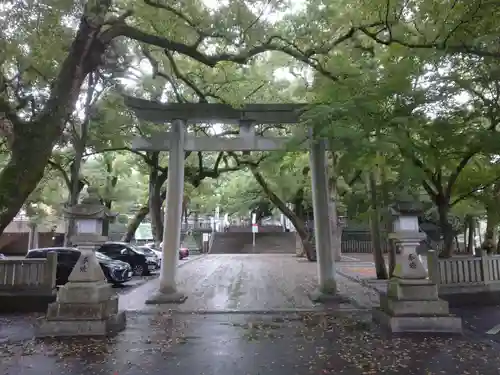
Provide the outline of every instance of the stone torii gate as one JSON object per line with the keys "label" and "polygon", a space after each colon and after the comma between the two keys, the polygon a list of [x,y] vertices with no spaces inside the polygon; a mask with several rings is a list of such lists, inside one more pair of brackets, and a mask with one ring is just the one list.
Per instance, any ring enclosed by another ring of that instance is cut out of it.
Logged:
{"label": "stone torii gate", "polygon": [[[182,201],[184,186],[184,151],[268,151],[284,149],[290,138],[256,136],[254,125],[275,124],[291,124],[298,123],[306,104],[251,104],[238,109],[222,104],[198,103],[179,103],[165,104],[127,96],[124,102],[139,119],[156,123],[171,123],[171,131],[158,133],[146,138],[135,138],[132,144],[133,149],[143,151],[169,151],[168,163],[169,173],[167,185],[166,207],[164,224],[163,259],[160,277],[160,289],[146,302],[150,304],[181,303],[188,297],[177,289],[176,282],[177,261],[180,242]],[[309,138],[301,147],[310,150],[310,165],[312,180],[313,204],[319,288],[310,297],[316,301],[329,300],[336,297],[335,262],[330,223],[328,179],[327,173],[326,144],[325,140]],[[186,135],[186,125],[192,123],[214,123],[239,124],[239,136],[231,138]]]}

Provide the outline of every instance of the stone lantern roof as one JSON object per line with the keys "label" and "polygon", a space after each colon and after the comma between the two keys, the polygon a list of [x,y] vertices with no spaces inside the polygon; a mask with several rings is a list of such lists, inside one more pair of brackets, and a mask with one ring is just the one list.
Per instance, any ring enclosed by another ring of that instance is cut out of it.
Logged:
{"label": "stone lantern roof", "polygon": [[420,216],[423,212],[423,208],[422,203],[418,201],[409,196],[400,196],[394,204],[390,205],[390,211],[392,215],[399,216]]}
{"label": "stone lantern roof", "polygon": [[108,219],[114,219],[118,214],[113,212],[106,207],[102,202],[99,196],[97,188],[92,187],[87,188],[88,196],[82,199],[80,203],[71,207],[67,207],[63,209],[64,213],[66,217],[85,219],[99,219],[103,220]]}

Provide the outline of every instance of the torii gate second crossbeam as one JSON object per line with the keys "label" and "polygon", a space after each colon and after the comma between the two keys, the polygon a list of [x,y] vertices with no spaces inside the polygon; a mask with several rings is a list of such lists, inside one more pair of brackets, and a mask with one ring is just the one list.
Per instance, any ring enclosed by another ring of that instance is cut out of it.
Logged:
{"label": "torii gate second crossbeam", "polygon": [[[179,104],[165,104],[132,97],[125,97],[125,103],[140,119],[157,123],[171,123],[171,131],[158,133],[146,139],[140,138],[134,140],[132,146],[135,150],[152,151],[169,151],[169,175],[167,186],[166,208],[164,224],[163,259],[160,280],[160,289],[146,302],[150,304],[173,303],[182,303],[188,297],[177,289],[176,274],[178,257],[177,253],[180,243],[182,199],[184,187],[184,151],[271,151],[285,148],[290,139],[255,136],[254,126],[262,124],[286,124],[299,123],[301,115],[306,108],[306,104],[254,104],[238,109],[222,104],[197,103]],[[309,139],[300,146],[310,150],[310,162],[312,181],[313,203],[318,273],[318,288],[311,297],[316,301],[336,299],[336,291],[334,253],[330,223],[329,201],[326,152],[326,141]],[[239,136],[231,139],[218,137],[196,137],[186,134],[186,126],[190,123],[234,123],[240,126]]]}

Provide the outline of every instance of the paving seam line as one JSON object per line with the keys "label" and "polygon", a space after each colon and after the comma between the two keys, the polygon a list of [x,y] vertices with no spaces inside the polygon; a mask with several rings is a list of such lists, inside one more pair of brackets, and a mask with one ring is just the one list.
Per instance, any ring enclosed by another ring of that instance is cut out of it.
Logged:
{"label": "paving seam line", "polygon": [[[363,287],[365,287],[374,291],[380,294],[380,291],[375,287],[371,285],[365,281],[361,279],[347,274],[341,271],[337,270],[336,269],[336,273],[345,278],[359,284]],[[348,297],[351,301],[353,305],[361,309],[371,309],[373,306],[360,303],[353,297]]]}
{"label": "paving seam line", "polygon": [[381,292],[374,286],[364,280],[360,278],[349,275],[341,271],[337,270],[336,272],[340,275],[346,278],[363,286],[373,290],[379,293]]}
{"label": "paving seam line", "polygon": [[204,257],[208,254],[200,254],[200,255],[195,257],[191,259],[188,259],[182,263],[177,265],[177,268],[181,268],[183,266],[199,259],[205,258]]}
{"label": "paving seam line", "polygon": [[[315,314],[340,315],[358,313],[366,313],[372,310],[365,308],[354,308],[350,309],[305,309],[286,309],[264,310],[187,310],[185,311],[172,309],[164,312],[165,314],[178,315],[284,315],[310,313]],[[158,311],[130,310],[126,310],[126,314],[139,315],[157,315]]]}

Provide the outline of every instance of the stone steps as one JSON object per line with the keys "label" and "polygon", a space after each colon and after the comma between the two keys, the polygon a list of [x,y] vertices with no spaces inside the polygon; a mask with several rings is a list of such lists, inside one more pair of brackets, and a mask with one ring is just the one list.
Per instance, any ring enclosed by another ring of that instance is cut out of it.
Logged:
{"label": "stone steps", "polygon": [[295,237],[294,233],[288,232],[276,232],[256,233],[255,248],[252,244],[253,237],[251,232],[216,232],[214,236],[213,244],[211,249],[211,253],[218,254],[232,254],[271,253],[295,253]]}

